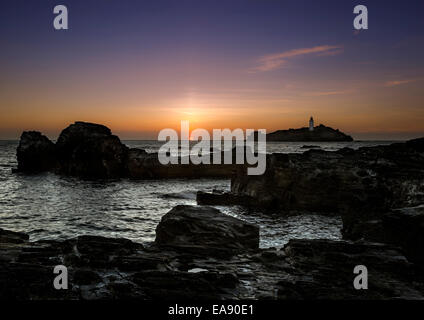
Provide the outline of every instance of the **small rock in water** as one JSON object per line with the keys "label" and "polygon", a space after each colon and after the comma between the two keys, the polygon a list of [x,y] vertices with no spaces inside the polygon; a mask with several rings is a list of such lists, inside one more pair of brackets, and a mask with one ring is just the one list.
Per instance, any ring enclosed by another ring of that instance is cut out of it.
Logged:
{"label": "small rock in water", "polygon": [[10,230],[5,230],[0,228],[0,243],[23,243],[28,241],[29,239],[29,235],[25,234],[25,233],[9,231]]}

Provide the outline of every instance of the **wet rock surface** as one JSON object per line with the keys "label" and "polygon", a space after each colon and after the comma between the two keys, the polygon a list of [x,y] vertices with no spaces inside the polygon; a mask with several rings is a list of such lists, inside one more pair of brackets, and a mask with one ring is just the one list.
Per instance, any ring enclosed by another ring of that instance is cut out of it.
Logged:
{"label": "wet rock surface", "polygon": [[[239,230],[232,236],[233,242],[244,243],[248,250],[235,250],[229,245],[221,247],[218,254],[213,254],[223,235],[244,222],[232,221],[229,226],[217,222],[206,236],[206,241],[201,241],[195,245],[203,250],[192,250],[192,240],[199,238],[197,232],[206,228],[206,223],[199,224],[202,208],[179,206],[169,214],[194,227],[194,231],[183,230],[187,237],[182,244],[168,246],[170,240],[156,239],[155,243],[138,244],[126,239],[115,239],[96,236],[82,236],[62,241],[45,241],[29,242],[24,234],[2,231],[0,241],[0,299],[36,300],[41,299],[82,299],[86,300],[111,299],[174,299],[194,301],[208,299],[424,299],[424,280],[422,270],[402,255],[398,248],[387,245],[373,243],[323,240],[291,240],[282,250],[253,248]],[[354,267],[361,264],[367,266],[369,274],[369,290],[357,290],[353,289]],[[55,290],[53,286],[54,275],[53,270],[57,264],[68,267],[68,290]],[[164,232],[171,235],[176,232],[175,225],[169,224],[168,218],[160,224]],[[210,224],[210,215],[222,217],[204,206]],[[177,230],[178,238],[184,234]],[[170,244],[175,244],[173,237]],[[198,211],[198,217],[193,216]]]}

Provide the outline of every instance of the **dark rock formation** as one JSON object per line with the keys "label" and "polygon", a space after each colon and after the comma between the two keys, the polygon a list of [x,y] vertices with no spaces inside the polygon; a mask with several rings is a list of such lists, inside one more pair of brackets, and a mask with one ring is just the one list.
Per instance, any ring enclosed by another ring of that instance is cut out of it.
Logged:
{"label": "dark rock formation", "polygon": [[197,204],[202,205],[227,205],[225,206],[233,205],[255,206],[255,199],[251,197],[245,196],[239,196],[232,193],[227,192],[221,193],[209,193],[201,191],[197,191],[196,198]]}
{"label": "dark rock formation", "polygon": [[343,234],[345,238],[355,240],[363,238],[372,241],[384,241],[383,217],[392,209],[416,206],[424,203],[424,138],[386,146],[366,147],[355,150],[345,148],[335,152],[328,152],[320,150],[311,150],[301,154],[276,154],[268,155],[266,173],[261,176],[248,176],[245,168],[240,168],[232,180],[231,194],[222,195],[204,194],[198,195],[199,203],[216,205],[223,204],[243,204],[285,213],[293,211],[305,211],[341,215],[343,220]]}
{"label": "dark rock formation", "polygon": [[128,148],[123,144],[117,136],[112,135],[111,130],[102,125],[83,122],[76,122],[63,130],[57,141],[56,146],[58,157],[58,173],[87,178],[116,178],[126,176],[126,167],[128,156]]}
{"label": "dark rock formation", "polygon": [[308,151],[303,154],[273,154],[267,158],[267,170],[263,176],[248,176],[242,171],[232,180],[232,192],[237,195],[254,197],[260,205],[287,210],[303,210],[323,212],[333,212],[349,216],[351,212],[355,221],[362,213],[369,221],[392,208],[399,208],[423,203],[424,187],[424,156],[420,148],[420,141],[415,142],[365,148],[355,151],[347,148],[334,152],[315,150]]}
{"label": "dark rock formation", "polygon": [[55,145],[47,137],[36,131],[26,131],[22,133],[19,144],[17,149],[18,171],[28,173],[34,173],[46,171],[54,169],[56,164],[56,160]]}
{"label": "dark rock formation", "polygon": [[162,218],[156,229],[156,244],[177,247],[194,247],[218,249],[234,249],[241,250],[258,249],[259,245],[259,228],[255,226],[224,214],[212,207],[202,206],[189,206],[181,205],[175,207],[165,215]]}
{"label": "dark rock formation", "polygon": [[[396,249],[386,245],[325,240],[291,240],[283,250],[269,249],[250,250],[224,256],[210,256],[208,248],[194,252],[182,247],[165,247],[154,244],[138,244],[124,239],[81,236],[69,240],[11,243],[0,238],[0,299],[26,300],[65,299],[99,300],[126,299],[169,299],[194,301],[208,299],[418,299],[424,299],[423,274]],[[360,264],[367,266],[369,279],[369,290],[353,290],[353,281],[356,276],[353,272],[354,267]],[[57,275],[53,273],[54,267],[59,264],[68,267],[68,290],[54,290],[53,281]]]}
{"label": "dark rock formation", "polygon": [[[17,152],[18,171],[27,172],[34,172],[53,171],[59,174],[75,176],[87,179],[112,179],[117,178],[148,179],[197,178],[230,178],[235,172],[239,165],[225,164],[173,164],[163,165],[159,162],[157,153],[148,153],[140,149],[130,149],[121,143],[120,139],[111,133],[110,129],[102,125],[83,122],[76,122],[63,130],[55,144],[37,132],[23,132]],[[180,158],[177,163],[182,163]]]}
{"label": "dark rock formation", "polygon": [[23,243],[29,240],[29,236],[27,234],[18,232],[14,232],[0,228],[0,243]]}
{"label": "dark rock formation", "polygon": [[267,141],[313,141],[317,142],[319,141],[328,142],[353,141],[353,138],[350,136],[345,134],[337,129],[336,130],[330,127],[322,125],[316,126],[312,132],[307,127],[296,129],[283,130],[279,130],[275,132],[267,134]]}
{"label": "dark rock formation", "polygon": [[366,239],[381,238],[378,234],[381,230],[378,221],[391,210],[420,205],[424,203],[424,139],[417,139],[402,143],[370,148],[361,148],[353,159],[357,169],[363,168],[357,172],[356,180],[362,184],[354,184],[354,190],[347,189],[340,192],[339,206],[343,221],[343,236],[350,239]]}
{"label": "dark rock formation", "polygon": [[132,179],[162,179],[185,178],[191,179],[200,178],[230,178],[236,171],[239,165],[227,164],[203,164],[195,165],[190,163],[188,164],[181,164],[181,158],[177,159],[179,164],[170,164],[164,165],[159,162],[158,155],[157,153],[146,153],[138,149],[130,149],[128,163],[128,176]]}

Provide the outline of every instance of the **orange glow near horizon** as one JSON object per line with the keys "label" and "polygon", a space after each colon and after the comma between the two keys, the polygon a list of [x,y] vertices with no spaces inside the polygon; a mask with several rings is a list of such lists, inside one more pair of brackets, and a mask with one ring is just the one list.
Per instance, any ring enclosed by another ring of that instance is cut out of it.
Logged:
{"label": "orange glow near horizon", "polygon": [[[278,82],[270,71],[256,73],[249,70],[229,67],[221,70],[203,65],[201,74],[184,76],[180,75],[189,67],[184,65],[175,66],[176,70],[170,70],[165,68],[147,69],[142,73],[131,68],[132,60],[123,66],[110,65],[99,72],[100,66],[87,67],[82,77],[78,77],[73,73],[64,78],[59,77],[63,70],[52,70],[55,81],[52,85],[50,78],[22,71],[20,75],[11,76],[4,84],[0,101],[0,137],[17,139],[23,130],[39,130],[54,140],[63,128],[76,121],[83,121],[104,124],[123,139],[156,139],[159,131],[165,128],[179,129],[181,120],[189,120],[191,129],[202,128],[207,130],[228,128],[265,129],[269,132],[281,129],[305,127],[310,116],[314,116],[317,125],[321,123],[336,128],[353,136],[367,137],[367,133],[386,133],[390,136],[409,137],[424,136],[423,78],[414,77],[409,80],[386,80],[391,78],[377,75],[361,76],[362,81],[354,80],[350,74],[340,71],[319,80],[308,73],[288,76],[285,70],[280,71]],[[197,86],[186,84],[196,82]],[[83,72],[81,67],[77,72]]]}
{"label": "orange glow near horizon", "polygon": [[[189,120],[191,130],[203,128],[211,132],[215,128],[266,129],[268,133],[277,130],[307,126],[309,116],[314,116],[317,125],[321,123],[336,128],[353,135],[357,132],[393,132],[397,133],[408,132],[423,132],[424,115],[417,93],[421,88],[418,82],[395,88],[376,85],[369,89],[361,88],[349,91],[335,91],[319,93],[305,88],[273,90],[237,90],[221,93],[189,93],[172,96],[161,95],[128,99],[120,94],[114,97],[103,97],[99,94],[75,94],[64,100],[61,96],[44,95],[42,91],[35,92],[27,91],[27,96],[13,96],[13,92],[9,92],[9,100],[2,101],[2,118],[0,124],[2,130],[18,136],[22,130],[38,130],[44,132],[51,138],[56,138],[63,128],[76,121],[100,123],[110,127],[114,133],[123,137],[155,139],[158,132],[166,127],[179,131],[181,120]],[[406,103],[413,112],[404,112]]]}
{"label": "orange glow near horizon", "polygon": [[[237,1],[184,1],[176,5],[171,1],[120,1],[103,2],[100,10],[94,2],[75,1],[71,29],[59,31],[52,28],[50,3],[46,2],[28,4],[20,1],[12,1],[3,7],[0,59],[0,139],[18,139],[23,130],[39,130],[54,140],[66,126],[78,120],[103,124],[123,139],[156,139],[159,131],[166,128],[179,129],[181,120],[189,120],[192,129],[265,129],[269,131],[307,126],[310,115],[319,123],[336,128],[359,139],[402,139],[424,136],[424,63],[422,57],[424,52],[422,11],[424,5],[422,1],[407,4],[400,15],[398,5],[391,2],[383,5],[370,2],[371,11],[381,11],[381,17],[366,31],[356,32],[351,25],[352,9],[345,1],[334,1],[329,9],[315,1],[309,1],[310,10],[304,10],[298,4],[281,1],[246,1],[242,11]],[[396,32],[387,33],[388,28],[393,28],[393,17],[399,20]]]}

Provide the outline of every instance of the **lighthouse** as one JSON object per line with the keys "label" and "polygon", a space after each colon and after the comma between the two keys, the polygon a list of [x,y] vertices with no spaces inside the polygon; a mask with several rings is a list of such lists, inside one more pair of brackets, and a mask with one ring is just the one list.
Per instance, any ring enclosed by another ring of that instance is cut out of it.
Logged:
{"label": "lighthouse", "polygon": [[314,121],[312,116],[311,115],[309,122],[309,131],[313,131],[314,129]]}

